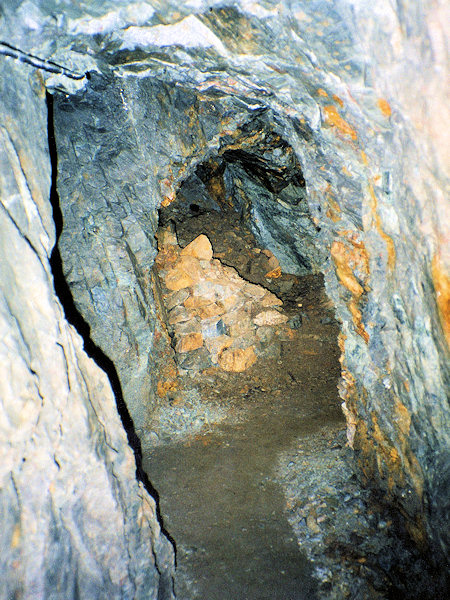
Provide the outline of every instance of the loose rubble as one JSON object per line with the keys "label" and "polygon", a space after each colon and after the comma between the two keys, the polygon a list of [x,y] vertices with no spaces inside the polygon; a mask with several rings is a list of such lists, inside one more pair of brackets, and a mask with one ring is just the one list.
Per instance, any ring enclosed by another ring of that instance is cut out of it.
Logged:
{"label": "loose rubble", "polygon": [[[182,249],[179,245],[175,231],[170,227],[160,231],[158,238],[159,252],[154,263],[161,282],[163,300],[167,311],[167,323],[175,353],[176,361],[181,371],[193,375],[216,365],[226,372],[243,372],[255,364],[258,358],[279,356],[281,349],[281,340],[290,338],[294,332],[288,323],[289,318],[282,310],[283,302],[273,293],[259,285],[253,284],[241,278],[235,269],[224,265],[217,259],[213,259],[213,248],[207,236],[202,233]],[[270,265],[279,269],[275,256],[270,256]]]}
{"label": "loose rubble", "polygon": [[[420,585],[430,586],[431,577],[425,585],[421,576],[429,569],[417,552],[404,540],[391,513],[358,483],[354,470],[352,453],[347,444],[345,431],[328,426],[324,428],[321,437],[313,436],[300,438],[292,451],[283,453],[276,471],[276,478],[284,489],[286,503],[285,512],[299,543],[314,565],[314,576],[318,582],[318,597],[322,600],[382,600],[388,598],[410,597],[427,598],[432,588],[420,589]],[[437,590],[435,598],[440,597]]]}

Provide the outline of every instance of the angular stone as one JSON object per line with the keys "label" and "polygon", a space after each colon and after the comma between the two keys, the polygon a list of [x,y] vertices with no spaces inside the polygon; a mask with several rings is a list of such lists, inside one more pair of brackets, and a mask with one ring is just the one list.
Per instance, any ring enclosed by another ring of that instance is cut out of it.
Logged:
{"label": "angular stone", "polygon": [[189,371],[196,371],[198,372],[203,371],[208,368],[212,365],[211,357],[208,351],[204,346],[198,349],[191,352],[184,353],[177,356],[177,361],[180,368]]}
{"label": "angular stone", "polygon": [[223,315],[224,311],[223,307],[216,303],[211,303],[204,307],[197,310],[196,313],[198,317],[202,320],[213,317]]}
{"label": "angular stone", "polygon": [[174,325],[175,335],[179,338],[188,334],[193,333],[197,333],[201,331],[201,326],[199,322],[194,318],[192,318],[187,321],[179,322]]}
{"label": "angular stone", "polygon": [[198,349],[202,347],[203,343],[203,338],[202,334],[197,332],[192,332],[194,333],[189,333],[179,339],[176,344],[175,349],[177,353],[183,353]]}
{"label": "angular stone", "polygon": [[164,281],[166,286],[169,290],[176,291],[189,287],[193,285],[193,280],[188,273],[183,270],[179,265],[177,265],[169,271],[167,273]]}
{"label": "angular stone", "polygon": [[201,234],[185,247],[181,252],[182,256],[188,255],[200,259],[206,260],[210,261],[213,257],[213,250],[210,241],[206,235]]}
{"label": "angular stone", "polygon": [[273,327],[267,326],[261,326],[256,328],[256,335],[260,342],[266,344],[271,342],[275,335],[275,331]]}
{"label": "angular stone", "polygon": [[211,304],[210,298],[206,298],[196,294],[188,296],[184,302],[185,307],[190,310],[195,310],[206,307]]}
{"label": "angular stone", "polygon": [[158,247],[160,250],[168,246],[177,246],[178,242],[176,233],[172,226],[167,227],[159,230],[157,234]]}
{"label": "angular stone", "polygon": [[223,319],[224,323],[228,326],[232,326],[232,325],[244,320],[249,320],[249,313],[246,309],[246,307],[242,307],[235,310],[230,310],[223,315]]}
{"label": "angular stone", "polygon": [[248,314],[244,311],[240,310],[233,313],[236,317],[230,322],[228,322],[229,334],[233,337],[245,336],[254,332],[255,328]]}
{"label": "angular stone", "polygon": [[169,325],[174,325],[183,322],[188,321],[191,317],[190,313],[182,306],[177,306],[172,310],[171,310],[168,317],[168,321]]}
{"label": "angular stone", "polygon": [[243,293],[247,296],[251,298],[256,300],[260,300],[264,297],[267,292],[264,288],[258,285],[253,284],[245,282],[242,288]]}
{"label": "angular stone", "polygon": [[233,341],[232,338],[227,335],[221,335],[214,338],[205,338],[205,345],[210,353],[212,362],[215,364],[218,362],[218,355],[225,349],[230,347]]}
{"label": "angular stone", "polygon": [[189,255],[180,256],[179,262],[180,268],[190,275],[194,282],[198,282],[200,280],[204,278],[204,274],[201,268],[199,260],[194,257]]}
{"label": "angular stone", "polygon": [[275,310],[267,310],[260,313],[253,318],[253,322],[258,326],[271,325],[275,325],[283,323],[286,323],[288,319],[287,315],[286,315]]}
{"label": "angular stone", "polygon": [[213,302],[219,300],[222,302],[226,298],[232,294],[231,286],[228,285],[228,282],[217,283],[217,282],[205,279],[198,282],[194,287],[193,293],[197,296],[201,296]]}
{"label": "angular stone", "polygon": [[213,318],[211,319],[206,319],[202,321],[202,333],[204,338],[213,338],[227,333],[227,329],[222,319]]}
{"label": "angular stone", "polygon": [[185,303],[186,299],[189,298],[189,291],[187,288],[183,288],[175,292],[170,293],[165,297],[164,302],[166,307],[169,311],[175,307]]}
{"label": "angular stone", "polygon": [[278,306],[282,306],[283,305],[283,301],[273,294],[269,292],[262,298],[262,299],[260,303],[262,307]]}
{"label": "angular stone", "polygon": [[218,358],[218,365],[224,370],[230,372],[242,372],[248,369],[256,362],[257,359],[253,345],[245,349],[237,348],[227,348],[221,352]]}
{"label": "angular stone", "polygon": [[221,303],[224,308],[224,312],[228,312],[234,309],[237,309],[244,305],[245,300],[244,296],[238,293],[235,293],[223,299]]}

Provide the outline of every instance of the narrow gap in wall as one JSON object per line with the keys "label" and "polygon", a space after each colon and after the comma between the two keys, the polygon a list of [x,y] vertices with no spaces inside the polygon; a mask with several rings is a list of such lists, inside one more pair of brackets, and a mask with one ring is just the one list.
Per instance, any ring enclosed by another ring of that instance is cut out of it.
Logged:
{"label": "narrow gap in wall", "polygon": [[82,338],[85,351],[107,375],[115,398],[118,412],[127,436],[128,443],[134,453],[136,465],[136,476],[155,501],[158,520],[162,531],[172,544],[176,553],[176,544],[169,532],[165,529],[159,506],[159,497],[158,493],[151,483],[142,465],[142,451],[140,439],[136,433],[133,422],[123,397],[122,389],[115,365],[111,360],[93,341],[90,335],[90,328],[76,307],[68,284],[64,276],[61,257],[58,246],[58,241],[63,228],[63,218],[57,188],[57,165],[58,161],[54,127],[53,96],[47,92],[46,97],[48,113],[48,142],[51,165],[51,178],[50,201],[52,208],[56,234],[56,240],[50,259],[50,265],[53,275],[55,292],[62,305],[66,319],[76,330]]}

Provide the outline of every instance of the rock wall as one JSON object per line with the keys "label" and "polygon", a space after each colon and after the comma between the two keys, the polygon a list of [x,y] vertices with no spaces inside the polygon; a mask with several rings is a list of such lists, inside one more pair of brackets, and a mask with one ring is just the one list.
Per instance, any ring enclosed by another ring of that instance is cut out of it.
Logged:
{"label": "rock wall", "polygon": [[0,94],[2,101],[0,120],[0,287],[0,517],[0,598],[67,599],[172,598],[173,551],[158,525],[154,501],[136,477],[136,462],[118,415],[110,385],[106,376],[84,352],[81,338],[65,319],[62,308],[55,295],[49,259],[56,238],[50,199],[51,172],[47,139],[47,110],[43,80],[39,73],[5,59],[0,65]]}
{"label": "rock wall", "polygon": [[[194,176],[197,165],[251,152],[248,133],[257,120],[260,132],[274,131],[292,148],[302,172],[309,217],[316,226],[317,265],[322,270],[341,325],[342,371],[341,393],[348,422],[348,435],[363,477],[403,514],[409,531],[421,548],[431,547],[438,563],[448,550],[445,500],[448,488],[448,344],[448,249],[444,247],[448,148],[444,116],[448,115],[446,77],[448,70],[444,25],[449,20],[445,2],[355,2],[349,0],[301,2],[210,2],[201,0],[180,6],[178,2],[141,4],[130,2],[119,8],[100,1],[83,12],[74,7],[63,19],[54,3],[21,3],[37,10],[28,21],[27,48],[66,63],[77,71],[92,69],[91,79],[76,88],[60,75],[47,80],[47,86],[60,89],[55,92],[55,122],[59,162],[58,186],[64,219],[61,248],[66,276],[79,309],[91,327],[93,339],[116,364],[130,411],[143,438],[155,388],[155,317],[149,270],[156,254],[154,238],[158,206],[172,203],[179,185]],[[263,232],[282,267],[287,267],[287,258],[276,254],[285,243],[294,248],[303,234],[293,205],[285,200],[276,204],[283,221],[270,242],[270,227]],[[243,191],[254,190],[255,179],[235,161],[224,184]],[[249,217],[256,230],[260,214],[250,206]],[[58,43],[49,43],[54,21],[58,23]],[[221,182],[214,181],[208,192],[213,196]]]}

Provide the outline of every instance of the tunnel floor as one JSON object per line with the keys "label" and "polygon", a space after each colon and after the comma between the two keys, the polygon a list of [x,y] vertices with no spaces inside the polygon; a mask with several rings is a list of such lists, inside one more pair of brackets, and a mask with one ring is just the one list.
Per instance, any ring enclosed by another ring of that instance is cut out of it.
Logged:
{"label": "tunnel floor", "polygon": [[177,543],[176,591],[178,600],[300,600],[308,598],[339,600],[344,598],[373,599],[389,598],[387,591],[392,586],[386,566],[398,550],[391,523],[357,483],[350,462],[337,387],[340,370],[337,337],[339,330],[319,276],[266,278],[267,266],[263,255],[255,269],[255,241],[230,212],[219,219],[209,214],[199,215],[177,228],[178,241],[183,248],[201,233],[210,237],[215,255],[225,264],[232,265],[244,279],[266,286],[284,301],[283,307],[295,329],[280,341],[278,354],[264,356],[244,372],[226,372],[218,368],[207,368],[202,372],[181,371],[178,388],[164,397],[151,425],[156,444],[144,453],[144,468],[158,493],[164,526]]}

